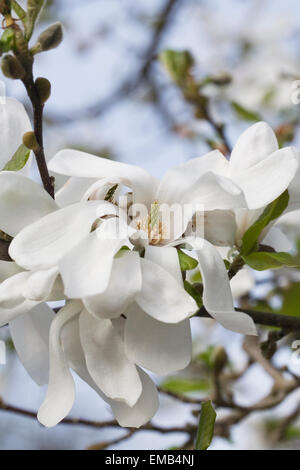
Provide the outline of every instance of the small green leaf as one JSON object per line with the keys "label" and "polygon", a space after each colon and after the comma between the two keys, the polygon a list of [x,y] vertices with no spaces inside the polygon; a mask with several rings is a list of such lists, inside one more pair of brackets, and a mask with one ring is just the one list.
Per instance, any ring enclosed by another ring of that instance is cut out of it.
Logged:
{"label": "small green leaf", "polygon": [[188,75],[190,70],[194,63],[193,58],[189,52],[185,50],[181,51],[169,50],[165,50],[160,53],[158,57],[160,61],[164,66],[169,74],[176,84],[183,85]]}
{"label": "small green leaf", "polygon": [[287,190],[280,195],[280,196],[267,206],[261,215],[256,221],[245,233],[242,239],[243,245],[242,243],[241,255],[247,255],[253,251],[257,250],[258,240],[261,233],[266,226],[273,220],[277,219],[281,215],[288,205],[289,197],[288,191]]}
{"label": "small green leaf", "polygon": [[239,118],[241,118],[246,121],[252,121],[256,122],[261,121],[261,117],[255,112],[245,108],[238,103],[236,102],[231,102],[232,106]]}
{"label": "small green leaf", "polygon": [[261,271],[269,269],[279,269],[285,267],[300,267],[300,258],[293,256],[288,253],[282,252],[257,252],[244,256],[243,257],[244,261],[252,268],[256,270]]}
{"label": "small green leaf", "polygon": [[191,257],[182,251],[183,250],[177,249],[179,260],[181,271],[185,271],[194,269],[197,267],[198,263],[198,262],[195,258]]}
{"label": "small green leaf", "polygon": [[202,297],[202,296],[198,290],[190,283],[186,280],[184,282],[184,288],[188,293],[196,302],[198,307],[200,308],[203,306]]}
{"label": "small green leaf", "polygon": [[208,380],[190,379],[178,377],[171,377],[164,382],[160,386],[163,390],[178,394],[183,394],[193,392],[201,391],[205,392],[211,389],[211,385]]}
{"label": "small green leaf", "polygon": [[282,293],[283,295],[283,301],[282,306],[279,312],[279,313],[292,316],[299,316],[300,314],[300,282],[295,282],[285,289],[284,289]]}
{"label": "small green leaf", "polygon": [[207,401],[202,404],[200,417],[197,434],[195,446],[196,450],[206,450],[210,445],[213,437],[215,420],[216,420],[216,413],[212,405],[212,401]]}
{"label": "small green leaf", "polygon": [[18,171],[22,169],[26,164],[30,155],[30,151],[25,145],[21,144],[9,162],[4,166],[3,171]]}
{"label": "small green leaf", "polygon": [[12,29],[13,28],[7,28],[2,35],[0,41],[0,49],[2,53],[4,52],[8,52],[12,49],[14,40],[14,33]]}
{"label": "small green leaf", "polygon": [[208,369],[212,369],[214,364],[214,357],[216,346],[212,345],[209,345],[206,350],[203,351],[197,355],[195,359],[204,363],[207,368]]}

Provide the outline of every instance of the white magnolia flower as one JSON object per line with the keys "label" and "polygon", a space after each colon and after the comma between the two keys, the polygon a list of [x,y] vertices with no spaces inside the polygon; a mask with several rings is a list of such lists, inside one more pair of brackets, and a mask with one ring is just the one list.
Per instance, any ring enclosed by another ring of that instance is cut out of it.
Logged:
{"label": "white magnolia flower", "polygon": [[[5,167],[6,163],[10,160],[18,148],[22,143],[23,134],[32,130],[31,123],[23,105],[15,99],[7,97],[3,97],[0,106],[0,140],[1,144],[0,155],[0,170]],[[20,172],[28,175],[30,170],[32,159],[31,154],[24,168],[20,170]]]}
{"label": "white magnolia flower", "polygon": [[[46,398],[39,410],[38,415],[39,421],[46,426],[54,426],[66,416],[72,407],[75,397],[75,386],[70,367],[111,406],[113,413],[121,426],[127,426],[139,427],[151,419],[158,407],[158,396],[156,388],[151,379],[128,358],[125,351],[122,336],[123,325],[107,319],[97,319],[88,313],[81,302],[73,300],[68,302],[55,317],[51,324],[50,330],[49,353],[50,357],[49,384]],[[47,353],[44,357],[47,361]]]}

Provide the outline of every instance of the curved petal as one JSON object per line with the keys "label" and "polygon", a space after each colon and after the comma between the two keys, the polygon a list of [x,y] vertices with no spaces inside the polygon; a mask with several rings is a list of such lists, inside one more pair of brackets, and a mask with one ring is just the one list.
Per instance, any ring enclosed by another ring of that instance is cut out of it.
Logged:
{"label": "curved petal", "polygon": [[141,289],[142,281],[139,256],[137,252],[128,252],[121,257],[113,260],[112,270],[107,289],[103,293],[96,296],[83,298],[83,302],[87,310],[92,314],[101,318],[115,318],[121,315],[134,300],[136,296]]}
{"label": "curved petal", "polygon": [[142,390],[141,382],[135,366],[127,359],[124,348],[124,345],[120,337],[114,329],[110,320],[104,319],[96,319],[86,311],[83,311],[80,316],[79,324],[80,326],[80,337],[83,350],[85,355],[88,371],[95,382],[105,395],[111,399],[121,401],[131,407],[135,405],[141,394]]}
{"label": "curved petal", "polygon": [[101,178],[105,177],[116,178],[120,178],[124,185],[132,188],[134,195],[134,202],[141,203],[148,205],[154,201],[154,195],[157,184],[156,179],[149,174],[143,169],[136,166],[109,160],[79,151],[67,149],[57,153],[49,163],[49,169],[58,173],[72,176],[94,178]]}
{"label": "curved petal", "polygon": [[10,322],[15,318],[22,314],[26,313],[40,303],[40,301],[29,300],[24,297],[23,292],[26,287],[27,282],[30,276],[30,272],[20,272],[10,277],[4,281],[0,285],[0,327]]}
{"label": "curved petal", "polygon": [[140,397],[135,405],[131,407],[122,402],[109,399],[97,386],[91,377],[87,369],[84,354],[80,343],[79,330],[79,325],[78,316],[65,325],[62,334],[62,339],[64,350],[70,365],[75,371],[89,386],[93,388],[96,392],[104,401],[110,405],[115,416],[120,425],[126,427],[139,427],[145,424],[151,419],[158,409],[158,394],[155,386],[152,381],[142,370],[138,369],[140,378],[142,385],[142,392]]}
{"label": "curved petal", "polygon": [[[59,268],[65,288],[65,294],[71,298],[82,298],[94,296],[104,292],[108,286],[112,268],[114,257],[127,240],[117,238],[115,230],[117,219],[109,219],[102,224],[97,230],[91,233],[86,237],[60,261]],[[112,230],[110,236],[108,231],[106,238],[101,236],[104,226],[110,226]]]}
{"label": "curved petal", "polygon": [[49,383],[46,397],[39,410],[37,418],[40,422],[47,427],[55,426],[58,423],[68,414],[72,407],[75,397],[75,385],[61,345],[61,332],[65,324],[81,312],[82,306],[81,302],[77,301],[70,301],[59,312],[55,317],[50,329],[49,350],[50,360]]}
{"label": "curved petal", "polygon": [[183,286],[166,270],[157,264],[147,259],[141,259],[142,275],[142,287],[141,291],[136,298],[137,303],[144,311],[157,320],[167,323],[177,323],[187,318],[196,312],[198,308],[195,301],[192,298],[185,290]]}
{"label": "curved petal", "polygon": [[159,405],[158,395],[157,390],[153,382],[147,374],[143,370],[139,370],[140,379],[142,383],[142,393],[136,404],[131,408],[123,403],[115,401],[109,401],[114,415],[120,426],[127,427],[134,427],[138,428],[147,423],[155,414]]}
{"label": "curved petal", "polygon": [[95,178],[90,178],[70,177],[67,181],[55,194],[55,200],[59,207],[64,207],[81,201],[82,198],[86,192],[89,188],[91,186],[97,181]]}
{"label": "curved petal", "polygon": [[[32,127],[28,116],[23,105],[13,98],[5,97],[5,102],[0,104],[0,140],[1,144],[0,153],[0,171],[12,157],[22,143],[22,140],[24,133],[31,131]],[[29,174],[32,158],[32,156],[30,156],[24,168],[20,172],[25,174]]]}
{"label": "curved petal", "polygon": [[137,304],[133,304],[126,312],[127,319],[125,323],[125,348],[126,354],[130,361],[148,369],[157,374],[162,375],[169,374],[185,368],[189,363],[191,359],[192,347],[192,342],[190,326],[190,320],[185,320],[175,324],[166,324],[152,318],[139,308]]}
{"label": "curved petal", "polygon": [[164,246],[158,247],[149,245],[145,249],[145,258],[156,264],[160,266],[164,269],[176,279],[179,284],[183,285],[182,275],[180,267],[179,259],[177,249],[173,247]]}
{"label": "curved petal", "polygon": [[230,163],[230,170],[232,173],[237,172],[242,172],[262,161],[278,149],[278,145],[276,135],[270,126],[264,122],[257,122],[241,134],[235,145],[231,154]]}
{"label": "curved petal", "polygon": [[263,244],[270,246],[276,250],[274,251],[281,252],[287,252],[291,250],[293,245],[286,235],[279,228],[272,226],[262,241]]}
{"label": "curved petal", "polygon": [[249,293],[255,286],[255,280],[253,274],[252,274],[250,269],[246,266],[238,272],[230,281],[230,283],[232,294],[234,299],[238,299],[243,296]]}
{"label": "curved petal", "polygon": [[211,172],[226,176],[228,172],[229,163],[220,151],[214,150],[198,158],[192,159],[185,163],[167,171],[158,188],[156,199],[161,203],[163,202],[169,204],[177,203],[182,201],[190,190],[190,189],[197,181],[201,177],[206,173]]}
{"label": "curved petal", "polygon": [[257,209],[265,206],[270,203],[286,190],[293,179],[297,171],[299,163],[299,154],[298,150],[292,147],[288,147],[276,151],[255,165],[251,166],[245,171],[235,172],[231,174],[231,178],[241,187],[244,192],[247,203],[249,209]]}
{"label": "curved petal", "polygon": [[115,211],[115,207],[106,202],[95,201],[91,201],[86,203],[78,203],[56,211],[40,219],[23,230],[15,237],[10,246],[9,253],[12,258],[20,265],[27,269],[44,269],[55,266],[65,254],[78,244],[83,239],[90,233],[93,222],[100,216],[98,211],[109,213]]}
{"label": "curved petal", "polygon": [[56,279],[58,275],[58,269],[55,267],[47,270],[39,271],[35,271],[31,273],[27,280],[26,285],[22,292],[22,295],[30,300],[40,301],[47,300],[53,288]]}
{"label": "curved petal", "polygon": [[11,336],[17,353],[24,367],[35,382],[39,385],[43,385],[48,383],[49,373],[49,333],[51,324],[55,317],[54,312],[47,304],[43,303],[34,308],[30,312],[26,313],[11,321],[9,324]]}
{"label": "curved petal", "polygon": [[[203,281],[204,290],[203,297],[203,304],[206,309],[220,324],[226,328],[239,333],[251,335],[256,335],[256,328],[252,319],[247,315],[234,310],[232,294],[230,289],[230,285],[226,269],[223,261],[216,248],[208,242],[203,240],[201,249],[199,246],[195,248],[199,262],[199,266]],[[193,245],[193,241],[187,241]]]}
{"label": "curved petal", "polygon": [[247,207],[245,196],[243,192],[244,188],[240,185],[239,180],[233,181],[227,177],[209,172],[201,176],[188,191],[182,202],[184,204],[192,204],[194,207],[194,212],[198,211],[224,210]]}
{"label": "curved petal", "polygon": [[36,221],[42,217],[55,211],[58,207],[55,202],[47,192],[39,185],[30,179],[16,172],[5,171],[0,173],[0,229],[12,236],[16,236],[22,229]]}

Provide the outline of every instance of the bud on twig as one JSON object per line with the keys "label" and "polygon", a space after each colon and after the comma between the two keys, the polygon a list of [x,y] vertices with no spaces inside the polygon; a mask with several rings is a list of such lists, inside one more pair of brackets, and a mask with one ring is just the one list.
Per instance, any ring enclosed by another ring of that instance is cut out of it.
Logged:
{"label": "bud on twig", "polygon": [[40,101],[44,104],[49,98],[51,94],[51,84],[49,80],[43,77],[38,77],[35,82],[36,87],[39,95]]}
{"label": "bud on twig", "polygon": [[20,79],[24,77],[25,73],[25,71],[23,67],[17,58],[11,55],[6,55],[2,60],[1,65],[2,71],[5,76],[9,78],[16,79]]}
{"label": "bud on twig", "polygon": [[34,151],[38,150],[39,146],[35,135],[34,132],[31,131],[26,133],[23,136],[23,144],[29,149]]}
{"label": "bud on twig", "polygon": [[36,20],[44,4],[44,0],[27,0],[27,13],[26,30],[26,34],[25,34],[27,41],[31,38]]}
{"label": "bud on twig", "polygon": [[63,37],[63,30],[61,22],[57,22],[52,25],[40,34],[37,41],[37,44],[33,48],[31,52],[36,53],[50,50],[59,46],[62,41]]}
{"label": "bud on twig", "polygon": [[228,357],[226,352],[224,348],[221,346],[217,346],[219,347],[216,347],[213,353],[212,359],[214,374],[218,375],[222,372],[228,361]]}

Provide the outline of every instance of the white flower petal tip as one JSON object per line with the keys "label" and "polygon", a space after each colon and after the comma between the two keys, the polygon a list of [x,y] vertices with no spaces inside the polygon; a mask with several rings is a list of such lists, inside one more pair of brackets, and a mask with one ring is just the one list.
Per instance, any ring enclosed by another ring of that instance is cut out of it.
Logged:
{"label": "white flower petal tip", "polygon": [[148,422],[157,412],[159,405],[158,393],[155,385],[148,375],[140,368],[139,373],[142,384],[142,393],[138,401],[133,407],[129,407],[120,402],[114,401],[109,402],[114,415],[120,426],[125,427],[130,427],[139,428]]}
{"label": "white flower petal tip", "polygon": [[245,313],[234,311],[229,312],[210,312],[214,319],[219,323],[225,328],[239,334],[246,335],[257,336],[257,329],[254,322],[250,316]]}

